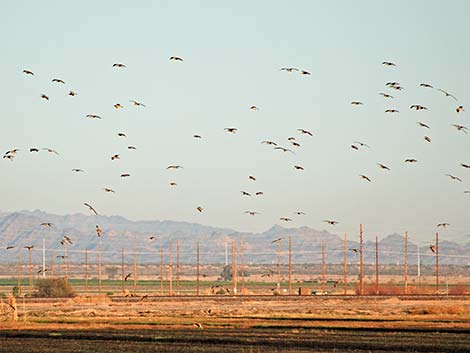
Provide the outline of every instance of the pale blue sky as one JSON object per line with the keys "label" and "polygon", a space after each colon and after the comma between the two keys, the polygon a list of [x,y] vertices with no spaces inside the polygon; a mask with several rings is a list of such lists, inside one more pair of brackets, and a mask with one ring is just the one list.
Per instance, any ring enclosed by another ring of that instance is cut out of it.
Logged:
{"label": "pale blue sky", "polygon": [[[467,113],[456,115],[455,106],[469,102],[470,59],[468,14],[470,10],[468,1],[368,1],[136,1],[1,1],[0,8],[1,66],[0,149],[22,148],[13,162],[1,160],[0,210],[38,209],[61,214],[87,211],[82,202],[91,203],[103,215],[117,214],[133,219],[183,220],[247,231],[263,231],[286,216],[295,219],[288,226],[309,226],[357,236],[359,222],[365,223],[366,238],[408,230],[414,239],[432,240],[438,222],[452,223],[442,236],[456,240],[470,233],[470,195],[462,193],[470,188],[470,170],[460,167],[460,163],[470,163],[470,137],[449,126],[455,123],[470,126]],[[289,148],[289,136],[295,136],[301,145],[292,156],[259,143],[267,138]],[[447,90],[460,98],[458,103],[436,91],[417,87],[422,81]],[[29,147],[50,147],[59,151],[60,156],[27,153]],[[370,144],[371,150],[353,151],[349,146],[356,139]],[[298,67],[313,73],[309,76],[278,71],[283,67]],[[384,87],[387,81],[399,81],[406,89],[400,92]],[[240,190],[265,192],[263,197],[241,197]],[[408,110],[411,104],[424,104],[430,111],[420,112]],[[297,134],[298,127],[313,131],[313,138]],[[166,171],[168,164],[183,164],[184,170]],[[331,230],[322,220],[333,219],[341,222]],[[132,107],[129,98],[144,102],[147,108]],[[383,113],[386,108],[400,109],[400,114],[392,116]],[[377,161],[390,166],[391,173],[377,169]],[[429,132],[417,126],[417,120],[431,124]],[[463,183],[450,181],[446,173],[462,177]],[[101,114],[102,120],[85,119],[85,114]],[[234,126],[240,130],[233,136],[222,129]],[[111,68],[117,61],[127,64],[126,70]],[[418,158],[416,166],[403,163],[404,158]],[[382,67],[383,60],[396,62],[398,67]],[[396,99],[386,101],[379,92],[391,93]],[[171,55],[184,57],[184,62],[169,62]],[[263,213],[254,217],[243,214],[247,209]],[[103,193],[102,187],[115,188],[116,195]],[[364,101],[365,106],[351,107],[351,100]],[[85,168],[85,174],[72,174],[71,168]],[[373,179],[370,184],[358,178],[363,173]],[[64,79],[66,86],[50,82],[54,78]],[[109,160],[117,152],[123,156],[118,162]],[[294,171],[294,164],[301,164],[306,171]],[[124,104],[124,110],[114,110],[114,103]],[[34,76],[23,75],[23,68],[35,72]],[[135,152],[125,149],[129,143],[138,147]],[[304,217],[293,216],[297,210],[308,213]],[[423,140],[425,133],[433,139],[430,145]],[[51,97],[47,102],[39,98],[43,92]],[[117,132],[126,132],[127,139],[117,138]],[[66,96],[70,89],[79,93],[76,97]],[[131,178],[121,179],[119,175],[129,171]],[[195,133],[203,135],[202,141],[191,138]],[[201,215],[195,210],[198,205],[206,209]],[[259,179],[255,182],[248,180],[250,173]],[[250,111],[250,105],[258,105],[259,111]],[[177,181],[178,187],[169,187],[169,181]]]}

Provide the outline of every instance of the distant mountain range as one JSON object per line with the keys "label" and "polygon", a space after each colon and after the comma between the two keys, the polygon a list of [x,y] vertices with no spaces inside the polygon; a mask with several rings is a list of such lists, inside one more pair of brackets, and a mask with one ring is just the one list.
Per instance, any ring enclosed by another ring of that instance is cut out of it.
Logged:
{"label": "distant mountain range", "polygon": [[[262,233],[243,233],[230,229],[219,228],[193,223],[170,221],[131,221],[119,216],[99,216],[76,214],[60,216],[36,210],[8,213],[0,212],[0,263],[14,263],[18,255],[18,249],[34,244],[33,260],[40,263],[42,256],[42,244],[45,239],[46,257],[51,256],[51,249],[59,256],[65,252],[60,242],[66,234],[74,241],[67,249],[70,262],[84,262],[84,248],[88,249],[90,262],[95,262],[100,241],[104,263],[119,263],[121,259],[121,250],[125,248],[126,262],[131,258],[135,240],[139,263],[160,263],[160,247],[163,248],[165,261],[168,260],[169,244],[171,239],[173,246],[173,260],[176,255],[176,240],[180,243],[180,262],[185,263],[195,263],[197,242],[200,244],[200,263],[225,263],[227,245],[228,262],[231,262],[231,241],[235,240],[239,244],[243,240],[246,263],[272,263],[277,261],[277,245],[271,241],[281,237],[282,262],[287,264],[288,252],[288,236],[292,239],[293,263],[320,263],[322,240],[325,244],[325,262],[330,263],[343,263],[343,237],[324,231],[315,230],[308,227],[286,228],[276,225]],[[379,241],[379,263],[384,264],[402,264],[404,260],[404,237],[397,234],[391,234]],[[440,264],[470,265],[470,243],[464,245],[449,241],[441,241],[439,245]],[[371,265],[375,260],[375,242],[367,241],[364,245],[364,262]],[[355,263],[359,262],[359,255],[353,249],[359,249],[358,241],[348,241],[347,248],[348,263]],[[419,247],[421,264],[433,264],[435,259],[428,245]],[[410,241],[408,247],[410,265],[417,264],[418,246]],[[104,232],[99,239],[96,234],[95,227],[98,223]],[[39,226],[44,222],[54,223],[52,227]],[[22,257],[26,259],[27,249],[22,249]],[[6,251],[6,246],[16,246],[12,249]],[[153,236],[157,240],[149,240]]]}

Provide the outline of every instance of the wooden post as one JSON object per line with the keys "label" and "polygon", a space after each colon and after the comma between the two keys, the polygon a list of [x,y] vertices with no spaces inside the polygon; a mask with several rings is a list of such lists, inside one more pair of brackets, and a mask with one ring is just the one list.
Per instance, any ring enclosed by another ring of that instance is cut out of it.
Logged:
{"label": "wooden post", "polygon": [[363,227],[361,223],[360,226],[360,291],[360,295],[363,295],[363,275],[364,277],[363,268]]}
{"label": "wooden post", "polygon": [[280,261],[280,240],[282,239],[278,239],[277,242],[277,289],[280,290],[281,284],[281,278]]}
{"label": "wooden post", "polygon": [[28,248],[29,254],[29,294],[32,295],[33,274],[32,273],[32,247]]}
{"label": "wooden post", "polygon": [[125,291],[125,252],[124,247],[122,247],[121,256],[121,286],[122,292],[124,295]]}
{"label": "wooden post", "polygon": [[179,295],[180,285],[180,255],[179,240],[177,240],[176,243],[176,263],[177,261],[176,268],[176,284],[177,292]]}
{"label": "wooden post", "polygon": [[344,240],[343,245],[344,245],[343,254],[343,266],[344,264],[343,273],[343,282],[344,286],[343,293],[345,296],[347,293],[347,235],[345,232],[344,236]]}
{"label": "wooden post", "polygon": [[199,296],[200,294],[200,245],[198,241],[197,243],[197,256],[196,260],[197,264],[196,268],[197,286],[196,290],[197,288],[196,295]]}
{"label": "wooden post", "polygon": [[160,291],[163,296],[163,288],[164,290],[163,280],[164,260],[163,247],[161,244],[160,249]]}
{"label": "wooden post", "polygon": [[407,294],[408,290],[408,232],[405,232],[405,248],[404,268],[404,294]]}
{"label": "wooden post", "polygon": [[170,238],[169,243],[169,295],[172,296],[173,294],[173,288],[172,281],[173,277],[172,270],[172,241]]}
{"label": "wooden post", "polygon": [[99,294],[103,293],[102,292],[102,267],[101,269],[102,263],[101,244],[101,240],[100,238],[98,245],[98,274],[99,290]]}
{"label": "wooden post", "polygon": [[42,253],[42,277],[45,278],[46,276],[46,257],[45,244],[45,240],[43,237],[42,246],[43,244]]}
{"label": "wooden post", "polygon": [[288,244],[289,250],[289,255],[288,276],[289,283],[288,286],[289,295],[293,294],[292,293],[292,240],[290,235],[289,238],[289,246]]}
{"label": "wooden post", "polygon": [[435,260],[436,278],[436,294],[440,293],[439,292],[439,243],[439,239],[438,233],[436,233],[435,238],[436,243],[435,246]]}
{"label": "wooden post", "polygon": [[378,238],[376,235],[376,240],[375,259],[375,283],[375,290],[377,296],[379,293],[379,266],[378,247]]}
{"label": "wooden post", "polygon": [[236,294],[237,294],[237,274],[236,255],[236,245],[235,240],[232,240],[232,279],[233,293]]}
{"label": "wooden post", "polygon": [[323,239],[322,242],[322,289],[323,293],[325,290],[326,284],[326,280],[325,263],[325,243]]}
{"label": "wooden post", "polygon": [[65,277],[67,281],[68,279],[68,274],[69,270],[68,261],[68,252],[67,245],[64,245],[64,257],[65,273]]}
{"label": "wooden post", "polygon": [[85,292],[87,295],[88,291],[88,250],[86,247],[85,252]]}
{"label": "wooden post", "polygon": [[133,293],[135,297],[137,294],[137,264],[136,243],[136,239],[134,236],[133,251],[134,258],[133,275]]}
{"label": "wooden post", "polygon": [[245,270],[244,251],[244,247],[243,240],[240,240],[240,247],[241,265],[242,266],[241,269],[242,283],[241,294],[242,296],[245,292]]}
{"label": "wooden post", "polygon": [[17,280],[18,294],[20,295],[22,294],[21,277],[21,251],[22,250],[18,249],[18,261],[17,276]]}

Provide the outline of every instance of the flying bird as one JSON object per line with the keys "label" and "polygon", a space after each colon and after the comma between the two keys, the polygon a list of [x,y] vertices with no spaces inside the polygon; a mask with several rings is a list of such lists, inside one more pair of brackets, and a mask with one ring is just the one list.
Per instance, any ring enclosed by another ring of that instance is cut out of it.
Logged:
{"label": "flying bird", "polygon": [[298,68],[288,67],[284,67],[279,70],[281,71],[285,71],[289,72],[298,71],[300,70]]}
{"label": "flying bird", "polygon": [[426,83],[422,83],[421,82],[420,87],[429,88],[433,88],[433,86],[429,84]]}
{"label": "flying bird", "polygon": [[170,182],[170,184],[169,182],[170,186],[177,186],[177,183],[175,182]]}
{"label": "flying bird", "polygon": [[126,137],[128,136],[124,133],[120,132],[118,134],[119,137]]}
{"label": "flying bird", "polygon": [[123,106],[119,103],[117,103],[113,105],[115,109],[119,109],[125,107]]}
{"label": "flying bird", "polygon": [[234,127],[230,128],[225,128],[224,130],[230,133],[235,133],[239,130],[237,128],[233,128]]}
{"label": "flying bird", "polygon": [[291,218],[283,217],[278,218],[282,221],[288,222],[293,220]]}
{"label": "flying bird", "polygon": [[197,134],[193,135],[193,138],[202,139],[202,136]]}
{"label": "flying bird", "polygon": [[310,75],[311,73],[305,70],[301,70],[300,74],[303,75]]}
{"label": "flying bird", "polygon": [[358,144],[362,147],[366,147],[369,148],[371,147],[367,144],[359,141],[354,141],[353,144]]}
{"label": "flying bird", "polygon": [[351,145],[351,148],[355,150],[359,150],[359,147],[355,145]]}
{"label": "flying bird", "polygon": [[264,144],[277,146],[277,143],[274,142],[269,140],[264,140],[266,141],[262,141],[261,144]]}
{"label": "flying bird", "polygon": [[256,105],[252,105],[251,107],[250,105],[250,109],[254,111],[259,111],[259,109]]}
{"label": "flying bird", "polygon": [[181,57],[173,56],[172,55],[169,59],[169,60],[174,61],[184,61]]}
{"label": "flying bird", "polygon": [[42,148],[42,150],[45,150],[50,153],[54,153],[54,154],[58,155],[60,154],[56,151],[50,148]]}
{"label": "flying bird", "polygon": [[279,239],[272,240],[271,243],[275,243],[280,241],[284,238],[277,238]]}
{"label": "flying bird", "polygon": [[49,100],[49,97],[45,94],[41,94],[41,96],[40,97],[46,100]]}
{"label": "flying bird", "polygon": [[410,159],[405,159],[405,162],[410,163],[415,163],[419,161],[416,159],[408,158]]}
{"label": "flying bird", "polygon": [[460,165],[465,168],[469,169],[470,168],[470,164],[461,163]]}
{"label": "flying bird", "polygon": [[391,62],[384,61],[383,63],[382,61],[382,65],[387,66],[397,66],[395,63]]}
{"label": "flying bird", "polygon": [[197,322],[193,324],[194,327],[195,325],[195,327],[200,329],[203,330],[204,328],[202,324]]}
{"label": "flying bird", "polygon": [[249,175],[248,178],[253,181],[256,181],[256,177],[252,175]]}
{"label": "flying bird", "polygon": [[333,225],[333,226],[339,223],[340,222],[338,222],[334,220],[326,220],[322,221],[325,222],[329,224],[329,225]]}
{"label": "flying bird", "polygon": [[29,245],[31,246],[24,246],[24,248],[30,251],[34,248],[34,245]]}
{"label": "flying bird", "polygon": [[313,136],[312,132],[309,131],[304,129],[297,129],[301,134],[305,134],[311,136]]}
{"label": "flying bird", "polygon": [[294,165],[294,168],[297,170],[304,170],[304,168],[303,167],[298,165]]}
{"label": "flying bird", "polygon": [[89,208],[90,212],[91,211],[96,215],[98,215],[97,211],[89,204],[88,203],[84,203],[85,206]]}
{"label": "flying bird", "polygon": [[298,212],[295,212],[293,213],[299,216],[302,215],[306,215],[306,213],[301,211],[296,211]]}
{"label": "flying bird", "polygon": [[132,273],[129,273],[125,276],[124,281],[127,281],[132,275]]}
{"label": "flying bird", "polygon": [[390,171],[391,169],[387,166],[381,163],[377,163],[377,164],[379,167],[379,168]]}
{"label": "flying bird", "polygon": [[426,124],[421,122],[417,122],[417,124],[421,127],[423,127],[429,129],[431,128]]}
{"label": "flying bird", "polygon": [[349,249],[349,250],[355,253],[359,253],[359,250],[355,248],[353,248]]}
{"label": "flying bird", "polygon": [[414,109],[418,111],[419,110],[428,110],[428,108],[424,106],[415,104],[413,105],[412,106],[411,104],[410,109]]}
{"label": "flying bird", "polygon": [[431,244],[429,247],[433,254],[434,253],[436,252],[436,248],[434,244]]}
{"label": "flying bird", "polygon": [[378,93],[381,95],[386,98],[392,98],[393,100],[394,97],[392,95],[384,93]]}
{"label": "flying bird", "polygon": [[369,182],[371,182],[371,180],[368,176],[364,175],[360,174],[362,175],[359,175],[361,178]]}
{"label": "flying bird", "polygon": [[120,155],[118,154],[114,154],[116,155],[111,156],[111,160],[120,159]]}
{"label": "flying bird", "polygon": [[424,136],[424,139],[425,141],[430,143],[431,142],[431,138],[428,136]]}
{"label": "flying bird", "polygon": [[251,196],[251,194],[245,191],[241,191],[242,195],[245,196]]}
{"label": "flying bird", "polygon": [[284,152],[290,152],[294,154],[295,153],[291,150],[290,149],[279,146],[275,147],[274,146],[274,150],[282,150]]}
{"label": "flying bird", "polygon": [[8,246],[7,245],[6,250],[9,250],[15,248],[15,246]]}
{"label": "flying bird", "polygon": [[165,169],[179,169],[183,168],[182,166],[178,165],[170,165]]}
{"label": "flying bird", "polygon": [[450,97],[454,99],[456,101],[458,100],[455,96],[451,94],[444,90],[440,89],[437,90],[445,94],[446,97]]}
{"label": "flying bird", "polygon": [[467,134],[468,128],[462,125],[452,124],[451,126],[455,127],[458,131],[461,131],[465,133],[466,134]]}
{"label": "flying bird", "polygon": [[74,96],[79,95],[77,93],[73,91],[69,91],[68,95],[70,96]]}
{"label": "flying bird", "polygon": [[44,222],[40,224],[40,226],[47,227],[52,227],[53,225],[53,223],[49,222]]}
{"label": "flying bird", "polygon": [[449,223],[441,223],[437,224],[438,229],[439,227],[446,228],[447,226],[451,226],[450,225]]}
{"label": "flying bird", "polygon": [[98,115],[93,114],[89,114],[85,116],[88,118],[95,119],[102,119],[102,117]]}
{"label": "flying bird", "polygon": [[258,196],[264,195],[265,194],[261,191],[257,192],[256,191],[255,195]]}
{"label": "flying bird", "polygon": [[131,145],[127,147],[129,150],[134,150],[138,149],[134,146]]}
{"label": "flying bird", "polygon": [[200,206],[199,205],[196,209],[198,210],[196,211],[203,212],[203,208]]}
{"label": "flying bird", "polygon": [[5,155],[4,154],[3,159],[7,159],[11,161],[13,161],[13,160],[15,156],[13,155]]}
{"label": "flying bird", "polygon": [[389,109],[385,110],[385,113],[399,113],[399,110],[395,109]]}
{"label": "flying bird", "polygon": [[301,146],[298,142],[292,141],[291,140],[291,144],[295,147],[300,147]]}
{"label": "flying bird", "polygon": [[124,173],[119,176],[121,177],[123,178],[124,177],[130,177],[130,174],[128,173]]}
{"label": "flying bird", "polygon": [[358,101],[352,101],[351,104],[354,105],[362,105],[365,103]]}
{"label": "flying bird", "polygon": [[49,269],[45,268],[46,269],[41,269],[37,271],[37,274],[41,274],[41,273],[49,271]]}
{"label": "flying bird", "polygon": [[246,211],[243,213],[248,214],[252,216],[255,216],[256,214],[260,214],[259,212],[253,211]]}
{"label": "flying bird", "polygon": [[106,188],[108,187],[102,189],[104,190],[104,191],[108,193],[115,193],[115,190],[114,190],[110,188]]}
{"label": "flying bird", "polygon": [[456,109],[456,111],[457,113],[464,112],[464,108],[461,104],[461,106],[458,106]]}
{"label": "flying bird", "polygon": [[21,71],[24,73],[28,75],[34,75],[34,73],[32,71],[28,70],[24,69],[26,70]]}
{"label": "flying bird", "polygon": [[447,176],[452,180],[453,180],[457,181],[462,182],[462,179],[453,175],[449,174],[446,174],[446,176]]}
{"label": "flying bird", "polygon": [[98,237],[101,237],[102,233],[102,230],[100,226],[98,225],[96,225],[95,228],[96,232]]}
{"label": "flying bird", "polygon": [[140,102],[134,100],[130,100],[130,102],[134,104],[135,106],[139,106],[146,107],[146,105]]}
{"label": "flying bird", "polygon": [[112,67],[122,68],[126,68],[126,65],[121,63],[116,63],[112,65],[114,66]]}
{"label": "flying bird", "polygon": [[65,83],[62,79],[58,79],[56,78],[51,80],[53,81],[51,82],[62,83],[60,84],[65,84]]}

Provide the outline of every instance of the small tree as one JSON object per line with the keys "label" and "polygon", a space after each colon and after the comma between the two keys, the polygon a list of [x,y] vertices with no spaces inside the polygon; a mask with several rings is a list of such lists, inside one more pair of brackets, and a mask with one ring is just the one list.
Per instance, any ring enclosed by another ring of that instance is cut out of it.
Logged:
{"label": "small tree", "polygon": [[37,292],[34,296],[41,297],[52,297],[56,298],[61,297],[73,297],[75,294],[67,279],[63,278],[44,278],[46,279],[41,279],[36,283]]}

